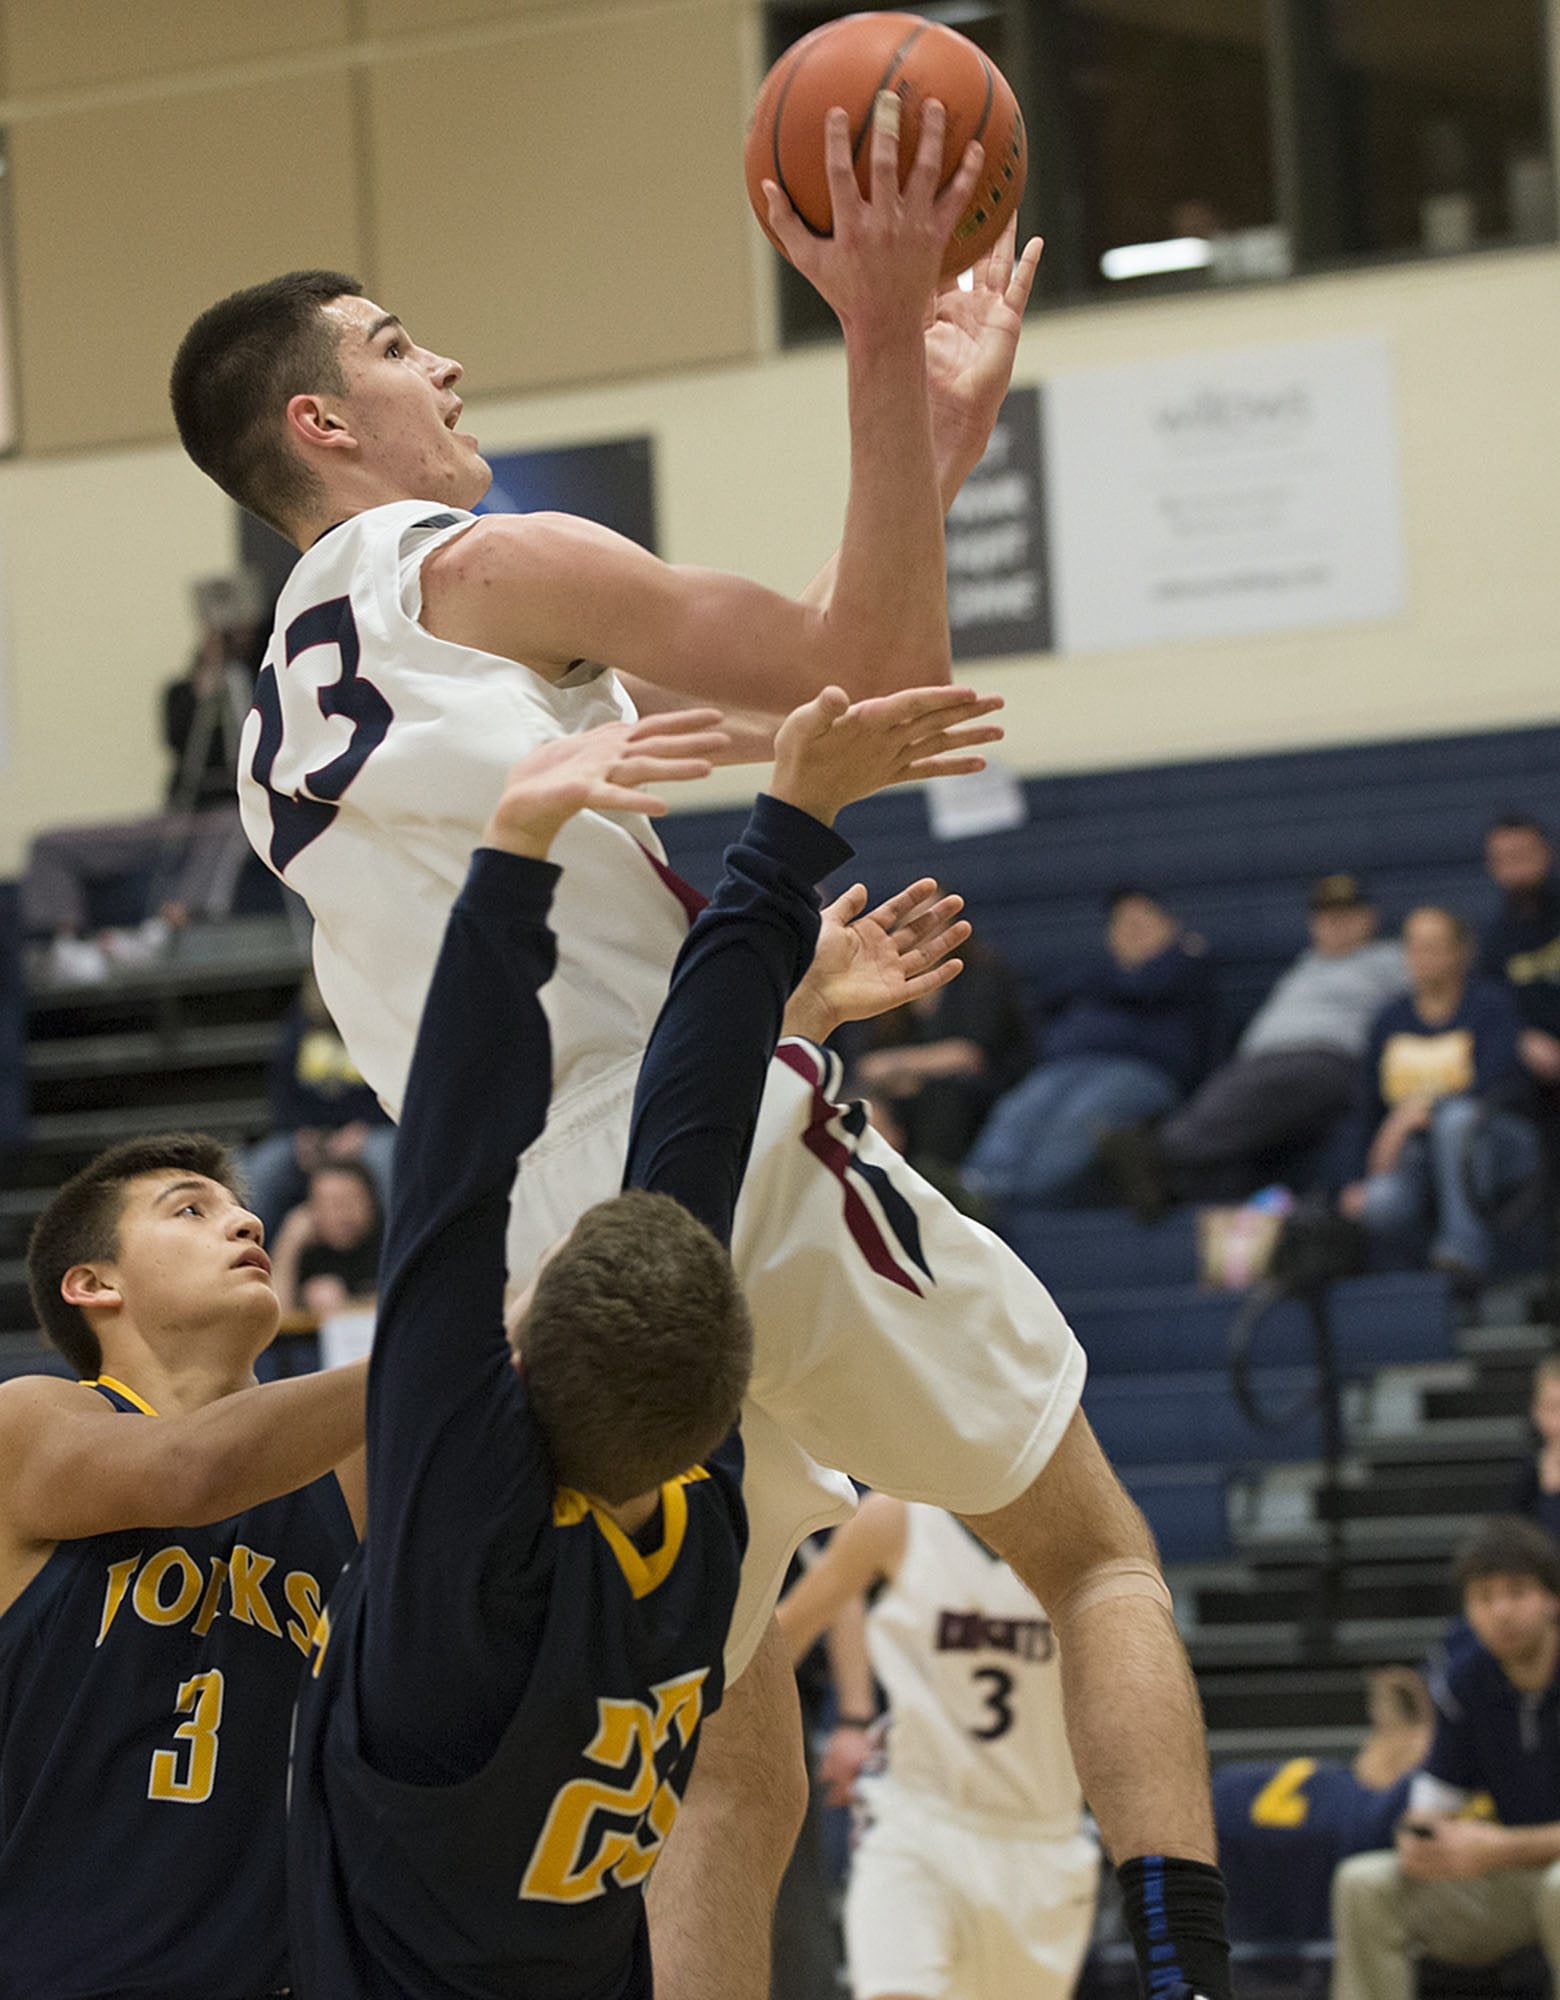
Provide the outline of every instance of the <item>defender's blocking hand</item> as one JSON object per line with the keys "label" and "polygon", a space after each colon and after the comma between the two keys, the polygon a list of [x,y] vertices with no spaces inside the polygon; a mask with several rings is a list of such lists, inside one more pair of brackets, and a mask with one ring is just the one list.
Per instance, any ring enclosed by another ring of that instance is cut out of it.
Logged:
{"label": "defender's blocking hand", "polygon": [[728,746],[718,709],[704,708],[604,725],[579,735],[555,739],[530,752],[509,770],[503,794],[485,829],[483,845],[543,860],[560,828],[581,810],[662,815],[667,809],[664,799],[636,788],[708,776],[714,758]]}
{"label": "defender's blocking hand", "polygon": [[864,1020],[892,1010],[950,983],[963,969],[963,961],[952,955],[971,937],[971,925],[960,917],[964,900],[956,895],[942,895],[935,880],[923,878],[867,913],[867,889],[856,883],[822,912],[822,927],[812,964],[787,1007],[784,1032],[821,1042],[847,1021]]}
{"label": "defender's blocking hand", "polygon": [[770,793],[829,825],[844,806],[892,784],[936,776],[980,772],[986,764],[974,747],[1001,740],[1002,726],[984,720],[1003,706],[1002,697],[954,687],[912,689],[851,704],[842,689],[831,687],[789,715],[777,732]]}

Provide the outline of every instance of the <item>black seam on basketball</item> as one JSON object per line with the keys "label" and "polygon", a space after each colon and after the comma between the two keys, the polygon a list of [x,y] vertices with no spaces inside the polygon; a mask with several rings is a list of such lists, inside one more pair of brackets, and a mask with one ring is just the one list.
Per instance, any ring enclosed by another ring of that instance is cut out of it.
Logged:
{"label": "black seam on basketball", "polygon": [[807,52],[799,47],[795,61],[780,88],[771,122],[771,144],[775,180],[797,216],[809,233],[820,239],[831,232],[818,231],[807,219],[791,195],[780,162],[780,138],[785,102],[794,81],[807,60]]}
{"label": "black seam on basketball", "polygon": [[986,83],[986,95],[980,118],[971,136],[972,141],[983,141],[983,135],[988,122],[994,98],[994,78],[991,66],[981,54],[980,59]]}
{"label": "black seam on basketball", "polygon": [[873,91],[862,128],[852,141],[852,165],[856,165],[862,147],[873,124],[876,102],[879,95],[889,88],[896,73],[902,66],[910,50],[925,32],[928,24],[923,22],[916,26],[894,52],[885,71]]}

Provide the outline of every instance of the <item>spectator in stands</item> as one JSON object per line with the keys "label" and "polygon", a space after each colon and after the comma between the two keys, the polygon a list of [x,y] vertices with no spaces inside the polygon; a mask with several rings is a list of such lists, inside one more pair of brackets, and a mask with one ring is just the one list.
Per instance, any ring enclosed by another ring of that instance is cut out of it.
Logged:
{"label": "spectator in stands", "polygon": [[1554,850],[1544,829],[1532,819],[1511,814],[1495,821],[1484,838],[1487,875],[1503,895],[1500,910],[1486,923],[1481,940],[1481,970],[1511,985],[1523,1023],[1519,1049],[1525,1069],[1546,1094],[1560,1086],[1560,882],[1556,879]]}
{"label": "spectator in stands", "polygon": [[[1343,1863],[1334,1879],[1333,1918],[1336,1947],[1332,2000],[1413,2000],[1416,1957],[1426,1954],[1457,1965],[1489,1966],[1522,1947],[1540,1944],[1554,1976],[1560,1976],[1560,1550],[1543,1530],[1526,1520],[1502,1518],[1483,1523],[1457,1553],[1456,1575],[1475,1642],[1458,1649],[1434,1684],[1435,1732],[1423,1769],[1414,1779],[1392,1851],[1361,1854]],[[1479,1793],[1491,1795],[1499,1825],[1459,1816]]]}
{"label": "spectator in stands", "polygon": [[1210,977],[1201,939],[1186,935],[1179,920],[1147,890],[1125,886],[1107,898],[1106,949],[1072,986],[1063,1007],[1044,1033],[1041,1060],[1031,1074],[998,1101],[966,1162],[964,1179],[981,1196],[1027,1200],[1040,1205],[1063,1205],[1086,1196],[1094,1171],[1096,1145],[1104,1132],[1163,1113],[1179,1100],[1203,1069],[1212,1004]]}
{"label": "spectator in stands", "polygon": [[1357,877],[1344,873],[1322,877],[1310,891],[1310,945],[1280,978],[1242,1036],[1233,1059],[1215,1070],[1184,1105],[1156,1125],[1138,1124],[1105,1136],[1099,1154],[1123,1198],[1143,1220],[1154,1220],[1179,1199],[1243,1197],[1263,1182],[1273,1154],[1321,1139],[1357,1102],[1360,1064],[1372,1023],[1386,1003],[1403,992],[1408,981],[1400,943],[1377,939],[1378,912]]}
{"label": "spectator in stands", "polygon": [[1411,992],[1384,1009],[1373,1025],[1365,1059],[1367,1149],[1364,1176],[1343,1189],[1338,1205],[1378,1237],[1421,1254],[1427,1236],[1431,1263],[1471,1287],[1487,1272],[1494,1246],[1490,1212],[1540,1170],[1540,1149],[1518,1045],[1522,1026],[1508,988],[1473,972],[1475,941],[1468,924],[1450,910],[1426,905],[1409,913],[1402,932]]}
{"label": "spectator in stands", "polygon": [[849,1093],[870,1099],[876,1125],[917,1168],[938,1180],[961,1164],[996,1099],[1025,1075],[1033,1056],[1032,1042],[1018,983],[1006,963],[992,948],[972,942],[961,950],[966,970],[956,982],[865,1024],[854,1053],[847,1049]]}
{"label": "spectator in stands", "polygon": [[1521,1470],[1514,1490],[1512,1503],[1514,1511],[1532,1520],[1560,1541],[1560,1354],[1547,1354],[1535,1367],[1529,1412],[1537,1440],[1537,1449]]}
{"label": "spectator in stands", "polygon": [[1412,1775],[1422,1763],[1431,1743],[1434,1708],[1423,1676],[1409,1666],[1379,1668],[1368,1676],[1369,1733],[1352,1764],[1306,1756],[1281,1761],[1223,1763],[1213,1774],[1213,1798],[1218,1845],[1229,1898],[1229,1922],[1232,1940],[1271,1943],[1308,1942],[1330,1935],[1330,1892],[1336,1866],[1347,1856],[1387,1846],[1408,1801]]}
{"label": "spectator in stands", "polygon": [[387,1205],[395,1129],[351,1060],[311,973],[307,974],[281,1028],[269,1069],[268,1092],[272,1131],[245,1152],[240,1162],[253,1209],[273,1237],[289,1211],[304,1198],[310,1174],[330,1162],[360,1162],[373,1178],[381,1208]]}
{"label": "spectator in stands", "polygon": [[[22,885],[23,919],[29,935],[49,938],[46,974],[68,984],[100,982],[114,970],[153,961],[190,919],[226,916],[247,850],[238,817],[236,783],[239,738],[264,640],[264,608],[252,573],[202,579],[194,588],[200,637],[188,671],[165,688],[162,709],[163,739],[172,756],[164,811],[154,817],[52,829],[33,840]],[[148,915],[139,925],[92,931],[89,894],[92,883],[133,873],[149,877]]]}
{"label": "spectator in stands", "polygon": [[382,1214],[373,1178],[359,1161],[347,1160],[325,1163],[310,1176],[306,1200],[286,1218],[274,1244],[272,1281],[284,1314],[305,1312],[320,1320],[352,1303],[373,1299],[377,1287]]}

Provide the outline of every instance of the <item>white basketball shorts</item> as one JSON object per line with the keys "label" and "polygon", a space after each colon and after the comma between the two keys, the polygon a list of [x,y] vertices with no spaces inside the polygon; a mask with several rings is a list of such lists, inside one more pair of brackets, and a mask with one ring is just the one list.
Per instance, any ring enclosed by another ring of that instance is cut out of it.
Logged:
{"label": "white basketball shorts", "polygon": [[845,1898],[845,1933],[850,1985],[856,2000],[891,1995],[933,2000],[1066,2000],[1072,1993],[1092,1932],[1100,1864],[1099,1847],[1081,1831],[1040,1836],[945,1811],[936,1796],[896,1786],[889,1776],[864,1783],[862,1817]]}
{"label": "white basketball shorts", "polygon": [[[1086,1371],[1083,1351],[1045,1288],[1000,1239],[953,1208],[869,1127],[862,1106],[838,1103],[839,1059],[806,1041],[783,1042],[771,1070],[735,1226],[731,1251],[755,1324],[755,1368],[743,1419],[750,1543],[727,1651],[727,1674],[735,1679],[762,1637],[793,1551],[809,1533],[846,1517],[855,1500],[846,1474],[875,1489],[961,1513],[992,1512],[1017,1498],[1044,1468],[1078,1406]],[[523,1283],[543,1251],[620,1183],[637,1064],[627,1064],[557,1105],[547,1131],[523,1160],[515,1191],[509,1243],[511,1280]]]}

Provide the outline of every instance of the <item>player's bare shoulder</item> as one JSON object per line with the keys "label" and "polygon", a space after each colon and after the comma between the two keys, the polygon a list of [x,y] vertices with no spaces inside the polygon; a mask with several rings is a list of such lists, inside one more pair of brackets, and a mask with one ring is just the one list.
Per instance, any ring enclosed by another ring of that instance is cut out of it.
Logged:
{"label": "player's bare shoulder", "polygon": [[561,676],[577,659],[596,656],[599,633],[613,599],[646,570],[662,567],[633,543],[593,522],[562,512],[486,515],[434,547],[423,562],[421,625],[437,639],[521,662],[552,679]]}

